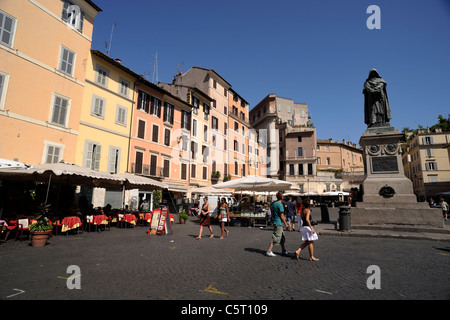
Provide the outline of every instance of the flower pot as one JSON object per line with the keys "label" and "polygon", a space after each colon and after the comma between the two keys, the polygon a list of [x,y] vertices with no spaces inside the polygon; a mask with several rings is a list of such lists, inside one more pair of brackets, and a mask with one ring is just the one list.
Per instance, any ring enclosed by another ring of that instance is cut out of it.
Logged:
{"label": "flower pot", "polygon": [[36,231],[32,232],[32,246],[35,247],[41,247],[46,245],[50,234],[51,234],[52,230],[49,230],[45,231]]}

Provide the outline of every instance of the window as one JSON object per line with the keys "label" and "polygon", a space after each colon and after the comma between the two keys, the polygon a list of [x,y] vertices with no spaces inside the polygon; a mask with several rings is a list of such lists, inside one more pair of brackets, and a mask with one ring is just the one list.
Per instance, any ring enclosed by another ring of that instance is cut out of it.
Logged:
{"label": "window", "polygon": [[318,165],[322,164],[321,163],[321,158],[319,157],[318,156],[317,161]]}
{"label": "window", "polygon": [[163,170],[163,176],[165,177],[169,177],[170,171],[170,160],[168,160],[164,159]]}
{"label": "window", "polygon": [[150,175],[152,176],[156,176],[157,170],[157,156],[155,155],[151,155],[150,166]]}
{"label": "window", "polygon": [[170,129],[167,129],[166,127],[165,132],[164,139],[164,143],[166,146],[170,146]]}
{"label": "window", "polygon": [[239,128],[239,126],[238,122],[235,121],[234,124],[234,131],[238,132]]}
{"label": "window", "polygon": [[431,161],[427,162],[426,163],[426,170],[429,171],[434,171],[438,170],[437,166],[437,162]]}
{"label": "window", "polygon": [[100,85],[104,87],[107,87],[108,81],[107,81],[108,79],[109,71],[101,66],[97,65],[96,70],[95,82]]}
{"label": "window", "polygon": [[298,154],[297,152],[298,157],[303,157],[303,154],[302,147],[298,147]]}
{"label": "window", "polygon": [[239,168],[238,163],[239,162],[235,161],[234,166],[235,170],[233,171],[235,171],[235,175],[239,175]]}
{"label": "window", "polygon": [[330,159],[328,156],[326,159],[326,164],[329,165],[330,165]]}
{"label": "window", "polygon": [[137,137],[143,139],[145,139],[145,130],[146,122],[143,120],[139,120],[138,122],[138,126]]}
{"label": "window", "polygon": [[136,153],[135,160],[134,173],[142,174],[142,170],[143,166],[142,167],[143,161],[143,153],[137,151]]}
{"label": "window", "polygon": [[[63,6],[62,15],[61,19],[67,23],[69,25],[81,32],[83,28],[84,18],[84,14],[80,9],[78,6],[73,6],[71,2],[67,1],[64,1]],[[69,9],[70,6],[70,11]]]}
{"label": "window", "polygon": [[204,126],[203,135],[203,141],[206,142],[208,141],[208,128],[205,124]]}
{"label": "window", "polygon": [[217,81],[213,79],[213,88],[216,89],[217,89]]}
{"label": "window", "polygon": [[16,21],[17,20],[0,10],[0,42],[10,47],[12,47],[14,35]]}
{"label": "window", "polygon": [[207,146],[202,146],[202,148],[203,162],[207,163],[206,162],[208,161],[209,149]]}
{"label": "window", "polygon": [[308,175],[312,175],[313,173],[313,164],[312,163],[308,163]]}
{"label": "window", "polygon": [[128,98],[129,94],[130,82],[122,78],[120,78],[119,81],[119,94],[123,96]]}
{"label": "window", "polygon": [[95,95],[93,95],[92,102],[91,111],[91,115],[102,118],[104,118],[104,116],[106,101],[105,99]]}
{"label": "window", "polygon": [[208,104],[204,103],[203,105],[204,115],[204,120],[208,120],[210,111],[210,106]]}
{"label": "window", "polygon": [[75,53],[66,48],[62,46],[61,49],[60,61],[59,66],[59,70],[71,76],[73,75],[74,63],[75,57]]}
{"label": "window", "polygon": [[191,142],[191,157],[194,161],[196,158],[196,157],[198,149],[198,144],[196,142],[192,141]]}
{"label": "window", "polygon": [[428,137],[423,137],[423,144],[425,145],[429,145],[433,144],[433,137],[432,137],[426,136]]}
{"label": "window", "polygon": [[0,71],[0,110],[3,110],[5,105],[6,95],[9,79],[9,75]]}
{"label": "window", "polygon": [[137,109],[143,111],[147,113],[149,112],[150,96],[150,95],[145,92],[139,90],[138,96],[138,100]]}
{"label": "window", "polygon": [[191,114],[188,112],[184,110],[182,110],[181,115],[181,128],[190,131],[190,129],[191,123],[190,125],[191,119]]}
{"label": "window", "polygon": [[191,178],[196,178],[196,166],[195,164],[191,164]]}
{"label": "window", "polygon": [[427,157],[432,157],[434,156],[434,152],[433,149],[428,148],[426,149]]}
{"label": "window", "polygon": [[192,132],[193,137],[197,137],[197,120],[195,119],[193,119]]}
{"label": "window", "polygon": [[188,150],[188,146],[189,138],[187,135],[182,135],[181,138],[182,145],[182,149],[183,151],[187,151]]}
{"label": "window", "polygon": [[151,97],[151,103],[150,114],[154,115],[158,117],[160,117],[161,113],[161,100],[157,99],[159,98]]}
{"label": "window", "polygon": [[304,175],[303,164],[298,164],[298,168],[299,172],[298,174],[300,175]]}
{"label": "window", "polygon": [[212,129],[214,130],[218,130],[218,119],[216,117],[212,116]]}
{"label": "window", "polygon": [[294,164],[289,164],[289,175],[294,175]]}
{"label": "window", "polygon": [[118,124],[125,126],[126,126],[127,112],[127,108],[123,107],[124,106],[117,105],[116,110],[116,118],[115,123]]}
{"label": "window", "polygon": [[174,120],[174,106],[171,104],[167,102],[165,102],[164,107],[164,114],[163,121],[168,123],[173,124]]}
{"label": "window", "polygon": [[152,141],[158,143],[159,129],[160,128],[156,125],[153,125],[152,136]]}
{"label": "window", "polygon": [[99,170],[100,165],[101,151],[101,145],[95,142],[86,141],[85,143],[84,164],[85,167],[94,170]]}
{"label": "window", "polygon": [[238,145],[238,141],[236,140],[234,140],[234,151],[239,151],[238,148],[239,150]]}
{"label": "window", "polygon": [[46,152],[45,163],[58,163],[60,160],[61,152],[61,148],[57,146],[53,145],[47,145]]}
{"label": "window", "polygon": [[198,98],[194,96],[192,96],[192,105],[194,106],[193,110],[194,114],[198,115],[198,110],[200,106],[200,102]]}
{"label": "window", "polygon": [[432,183],[438,182],[438,176],[436,175],[429,175],[428,178],[429,178],[429,182]]}
{"label": "window", "polygon": [[297,136],[298,142],[302,142],[302,136],[298,136],[298,138]]}
{"label": "window", "polygon": [[205,167],[202,167],[202,178],[205,180],[207,180],[207,169],[209,168]]}
{"label": "window", "polygon": [[227,125],[227,124],[228,123],[224,122],[224,133],[226,136],[228,128]]}
{"label": "window", "polygon": [[119,172],[120,168],[119,163],[120,165],[120,149],[116,147],[111,146],[109,147],[108,164],[108,172],[112,173],[114,174]]}
{"label": "window", "polygon": [[54,96],[54,101],[52,110],[51,123],[63,126],[67,125],[66,124],[67,117],[69,105],[69,100],[57,95]]}

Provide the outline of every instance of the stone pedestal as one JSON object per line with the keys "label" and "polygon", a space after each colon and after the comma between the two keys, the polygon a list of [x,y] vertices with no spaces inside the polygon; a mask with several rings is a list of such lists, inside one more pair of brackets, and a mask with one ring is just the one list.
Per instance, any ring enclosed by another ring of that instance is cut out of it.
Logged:
{"label": "stone pedestal", "polygon": [[401,156],[401,148],[400,144],[403,134],[388,125],[382,127],[370,128],[365,131],[359,143],[364,150],[365,171],[366,177],[363,183],[363,202],[357,202],[356,207],[351,209],[351,225],[406,225],[443,228],[443,220],[441,212],[430,208],[427,203],[417,202],[412,183],[404,174]]}

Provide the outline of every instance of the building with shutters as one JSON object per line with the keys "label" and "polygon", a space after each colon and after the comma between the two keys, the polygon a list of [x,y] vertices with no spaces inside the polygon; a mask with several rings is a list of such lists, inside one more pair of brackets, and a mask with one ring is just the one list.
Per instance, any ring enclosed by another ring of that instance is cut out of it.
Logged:
{"label": "building with shutters", "polygon": [[101,10],[91,1],[78,0],[66,1],[46,1],[42,0],[28,1],[2,0],[0,10],[0,129],[2,138],[0,142],[0,157],[33,164],[40,163],[58,162],[63,159],[68,162],[75,162],[75,147],[78,136],[86,69],[84,64],[89,59],[94,19]]}
{"label": "building with shutters", "polygon": [[440,129],[431,130],[429,129],[420,129],[414,134],[411,132],[406,134],[408,138],[406,144],[402,146],[403,150],[402,158],[405,176],[411,179],[415,193],[419,201],[429,200],[431,198],[438,202],[440,194],[450,191],[450,165],[448,149],[450,142],[450,132],[444,132]]}

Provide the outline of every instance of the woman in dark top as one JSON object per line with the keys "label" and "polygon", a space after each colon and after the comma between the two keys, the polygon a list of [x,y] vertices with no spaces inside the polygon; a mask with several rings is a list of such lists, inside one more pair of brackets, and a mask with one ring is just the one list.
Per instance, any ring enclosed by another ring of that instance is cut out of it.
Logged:
{"label": "woman in dark top", "polygon": [[310,218],[311,212],[309,208],[309,201],[303,201],[303,208],[301,212],[301,217],[303,224],[301,231],[302,235],[302,239],[304,242],[295,253],[298,261],[301,250],[308,246],[309,251],[310,255],[310,261],[317,261],[320,259],[315,258],[313,254],[313,242],[319,239],[314,229],[311,224]]}
{"label": "woman in dark top", "polygon": [[208,227],[211,233],[210,238],[214,237],[213,231],[210,224],[210,213],[209,215],[210,209],[210,205],[208,202],[208,198],[204,196],[204,203],[201,210],[200,215],[200,225],[199,236],[195,239],[201,239],[203,227]]}

